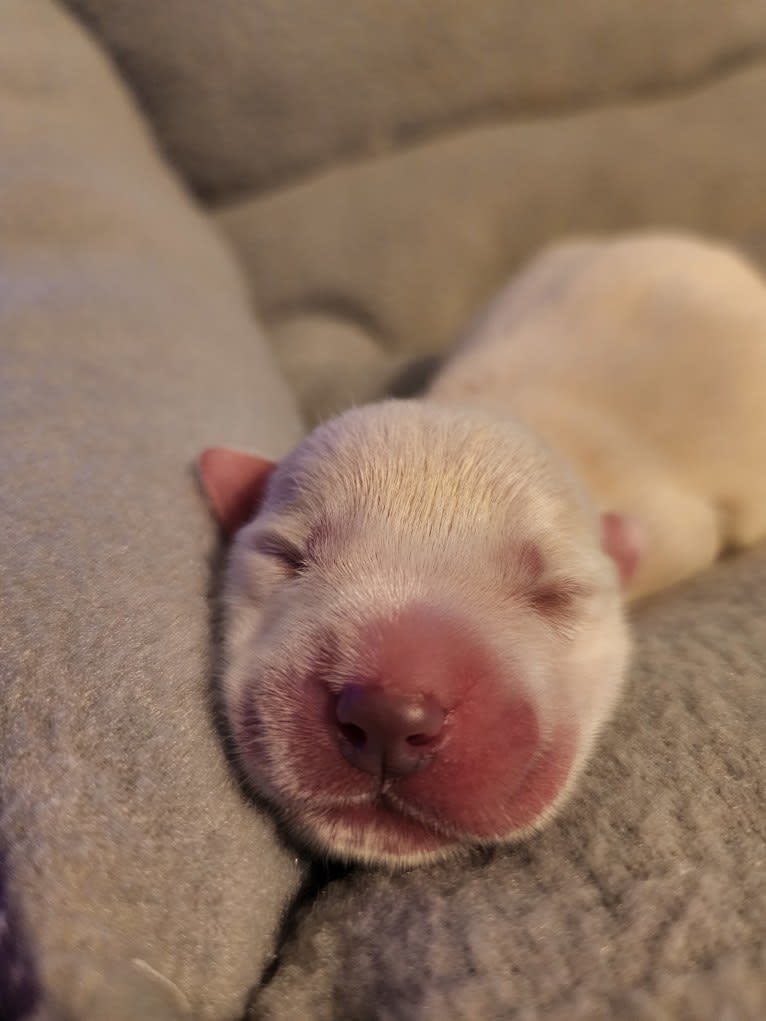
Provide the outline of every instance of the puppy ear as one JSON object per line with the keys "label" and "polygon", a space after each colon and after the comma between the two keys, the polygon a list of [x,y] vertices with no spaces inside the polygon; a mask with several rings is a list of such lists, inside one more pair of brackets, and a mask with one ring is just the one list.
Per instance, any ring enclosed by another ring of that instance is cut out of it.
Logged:
{"label": "puppy ear", "polygon": [[231,536],[252,518],[260,506],[268,480],[276,466],[275,462],[253,455],[225,448],[209,448],[202,452],[197,461],[198,474],[203,489],[211,505],[214,514],[227,538]]}
{"label": "puppy ear", "polygon": [[617,512],[609,511],[601,515],[602,547],[613,559],[617,567],[623,590],[628,588],[646,552],[648,545],[648,537],[644,524],[635,517]]}

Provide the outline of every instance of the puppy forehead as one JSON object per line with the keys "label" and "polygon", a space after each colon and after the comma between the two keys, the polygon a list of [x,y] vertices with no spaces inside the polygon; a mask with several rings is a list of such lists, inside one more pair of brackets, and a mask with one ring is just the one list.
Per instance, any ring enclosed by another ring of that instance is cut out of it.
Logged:
{"label": "puppy forehead", "polygon": [[537,515],[562,495],[560,483],[540,445],[519,426],[500,427],[492,420],[477,425],[475,414],[470,422],[441,408],[408,402],[388,402],[350,411],[312,432],[275,472],[268,503],[273,509],[292,508],[316,520],[337,518],[378,517],[416,526],[419,521],[428,521],[431,528],[453,524],[463,516],[488,526],[502,518],[504,506],[521,515],[530,502]]}

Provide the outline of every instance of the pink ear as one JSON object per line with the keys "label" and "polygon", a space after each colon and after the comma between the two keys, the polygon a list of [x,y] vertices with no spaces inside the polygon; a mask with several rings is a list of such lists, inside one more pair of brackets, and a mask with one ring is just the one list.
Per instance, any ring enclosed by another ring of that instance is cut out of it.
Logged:
{"label": "pink ear", "polygon": [[603,513],[601,518],[602,536],[602,547],[616,563],[623,589],[628,587],[647,549],[648,539],[645,527],[641,521],[632,516],[610,511]]}
{"label": "pink ear", "polygon": [[276,466],[275,462],[253,455],[224,448],[209,448],[202,452],[198,460],[199,477],[221,528],[228,537],[249,521],[256,511],[262,499],[266,484]]}

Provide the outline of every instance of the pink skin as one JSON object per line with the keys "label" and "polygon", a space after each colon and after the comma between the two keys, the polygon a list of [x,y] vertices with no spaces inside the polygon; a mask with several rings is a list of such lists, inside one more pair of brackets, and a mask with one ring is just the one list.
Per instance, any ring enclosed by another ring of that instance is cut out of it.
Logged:
{"label": "pink skin", "polygon": [[[378,683],[386,690],[435,696],[446,711],[446,721],[437,742],[432,763],[414,775],[392,778],[381,787],[380,779],[357,770],[339,755],[332,662],[327,656],[322,669],[311,672],[299,682],[300,711],[280,722],[281,744],[292,763],[296,808],[307,808],[313,816],[335,826],[375,828],[381,848],[388,854],[412,854],[443,842],[440,834],[469,834],[475,840],[496,840],[509,830],[529,825],[558,794],[568,775],[576,743],[574,725],[563,720],[545,742],[542,737],[533,706],[520,685],[511,688],[485,645],[457,620],[436,614],[429,608],[415,604],[392,619],[373,621],[363,638],[364,661],[358,664],[358,679]],[[237,739],[246,756],[257,759],[264,753],[257,737],[262,724],[252,703],[253,687],[245,691],[238,715]]]}
{"label": "pink skin", "polygon": [[[296,477],[311,487],[302,462],[290,461],[284,473],[266,459],[213,449],[200,458],[200,478],[224,532],[229,537],[243,527],[229,571],[228,674],[223,683],[229,718],[245,771],[293,829],[324,852],[346,858],[397,865],[441,857],[452,847],[516,840],[541,824],[564,798],[619,687],[626,651],[611,581],[596,553],[586,555],[587,578],[581,586],[570,553],[560,563],[550,563],[563,536],[555,496],[531,517],[548,549],[512,530],[496,548],[494,532],[476,549],[488,558],[484,568],[458,551],[456,564],[441,559],[433,574],[421,538],[408,553],[409,532],[402,539],[380,538],[376,497],[353,513],[354,528],[322,516],[323,504],[294,486]],[[444,713],[442,729],[425,746],[414,772],[375,775],[346,760],[337,705],[349,685],[381,692],[384,697],[433,700]],[[643,532],[633,520],[612,513],[603,515],[601,541],[625,586],[640,559]],[[330,482],[328,508],[338,512],[344,505],[340,483]],[[616,652],[593,655],[601,640],[592,627],[604,628]],[[573,625],[583,638],[567,639],[570,604],[581,608]],[[313,563],[305,578],[291,538]],[[398,567],[387,558],[396,549],[404,560]],[[448,531],[435,549],[447,549],[452,540]],[[460,594],[467,580],[480,588]],[[309,523],[298,535],[294,521]],[[584,687],[577,671],[587,670]]]}
{"label": "pink skin", "polygon": [[612,512],[605,512],[602,516],[602,544],[604,549],[616,563],[622,587],[627,590],[647,549],[648,541],[645,527],[640,521],[629,515],[623,515]]}

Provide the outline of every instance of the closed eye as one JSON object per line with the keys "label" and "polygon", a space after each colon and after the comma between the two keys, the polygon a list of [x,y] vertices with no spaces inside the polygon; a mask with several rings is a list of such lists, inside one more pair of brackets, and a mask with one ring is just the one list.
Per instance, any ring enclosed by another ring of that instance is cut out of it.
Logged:
{"label": "closed eye", "polygon": [[586,586],[568,579],[566,580],[553,580],[548,583],[543,582],[532,588],[528,595],[529,600],[533,608],[553,625],[566,631],[570,630],[577,620],[579,606],[583,598],[589,595],[589,591]]}
{"label": "closed eye", "polygon": [[293,573],[300,573],[306,569],[306,557],[300,548],[289,540],[274,533],[264,533],[257,536],[254,542],[254,549],[262,554],[278,561]]}

